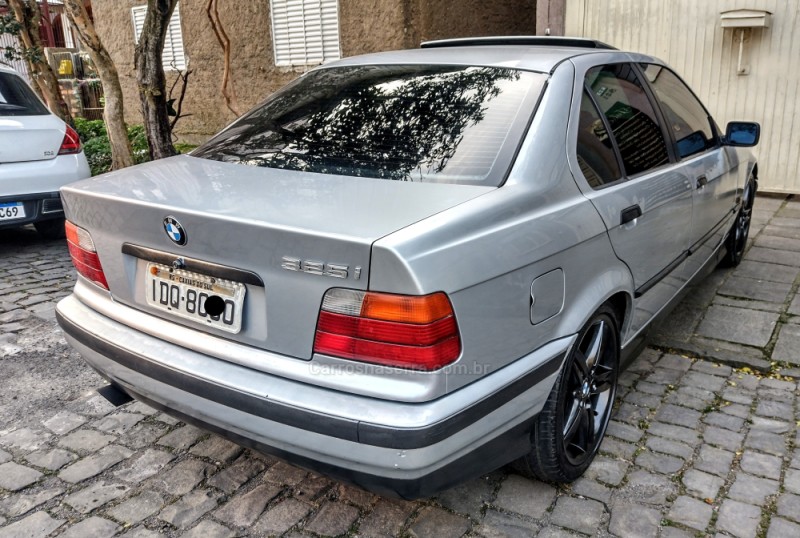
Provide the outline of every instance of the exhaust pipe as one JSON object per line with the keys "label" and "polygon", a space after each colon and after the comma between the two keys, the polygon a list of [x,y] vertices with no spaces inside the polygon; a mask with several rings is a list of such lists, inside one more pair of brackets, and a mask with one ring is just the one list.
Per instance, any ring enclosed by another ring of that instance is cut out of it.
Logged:
{"label": "exhaust pipe", "polygon": [[110,384],[97,389],[96,392],[102,396],[113,405],[117,407],[132,401],[134,399],[115,384]]}

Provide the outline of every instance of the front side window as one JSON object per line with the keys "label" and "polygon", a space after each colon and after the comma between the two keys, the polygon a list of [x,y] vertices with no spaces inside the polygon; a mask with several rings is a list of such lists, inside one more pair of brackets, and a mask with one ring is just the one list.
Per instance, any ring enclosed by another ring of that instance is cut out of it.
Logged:
{"label": "front side window", "polygon": [[308,73],[267,100],[191,154],[197,157],[248,165],[329,174],[407,181],[500,185],[509,166],[547,77],[543,74],[500,68],[430,65],[378,65],[320,69]]}
{"label": "front side window", "polygon": [[14,74],[0,72],[0,117],[5,116],[17,116],[48,115],[49,111],[42,103],[34,93],[20,77]]}
{"label": "front side window", "polygon": [[595,101],[607,120],[617,144],[626,174],[630,177],[669,163],[668,147],[654,109],[632,64],[610,64],[593,68],[586,75],[585,82]]}
{"label": "front side window", "polygon": [[[165,70],[182,70],[186,68],[186,62],[183,44],[180,17],[180,5],[176,4],[167,28],[162,56],[162,65]],[[131,11],[133,20],[135,42],[138,44],[142,31],[147,10],[147,5],[133,7]]]}
{"label": "front side window", "polygon": [[677,152],[680,158],[684,158],[717,146],[717,141],[711,126],[708,113],[700,102],[678,76],[668,69],[662,66],[645,63],[642,67],[660,103],[676,142]]}
{"label": "front side window", "polygon": [[340,58],[338,7],[338,0],[270,0],[275,66],[295,66],[316,65]]}
{"label": "front side window", "polygon": [[597,109],[586,91],[584,91],[581,103],[579,125],[576,150],[578,163],[584,176],[591,187],[598,188],[605,184],[611,183],[621,178],[621,173],[611,138],[605,125]]}

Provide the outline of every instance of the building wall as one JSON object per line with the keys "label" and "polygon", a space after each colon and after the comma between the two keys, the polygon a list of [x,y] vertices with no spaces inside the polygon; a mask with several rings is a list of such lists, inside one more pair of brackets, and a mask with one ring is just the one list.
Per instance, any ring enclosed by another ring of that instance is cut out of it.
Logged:
{"label": "building wall", "polygon": [[[490,2],[479,0],[339,0],[340,45],[343,56],[414,47],[422,40],[476,35],[533,34],[535,29],[535,0],[497,0]],[[222,52],[205,13],[206,0],[179,0],[182,34],[191,74],[182,112],[193,115],[179,120],[176,131],[182,140],[198,144],[234,119],[235,115],[226,108],[220,89],[224,62]],[[220,17],[232,44],[232,74],[240,111],[244,112],[302,73],[304,69],[275,67],[272,45],[269,0],[218,0]],[[130,123],[142,123],[134,65],[134,33],[130,7],[146,4],[146,0],[93,0],[92,5],[96,27],[118,68],[125,98],[126,116]],[[176,75],[168,73],[168,82],[172,82]]]}
{"label": "building wall", "polygon": [[[181,0],[179,4],[183,42],[191,73],[182,112],[193,115],[180,119],[177,128],[178,136],[189,142],[199,143],[234,119],[235,115],[227,109],[220,88],[224,62],[222,50],[217,41],[206,15],[204,0]],[[232,44],[231,70],[241,113],[245,111],[298,75],[292,69],[275,68],[272,50],[269,11],[254,0],[221,0],[220,18]],[[131,12],[132,7],[146,4],[146,0],[93,0],[93,12],[96,28],[118,69],[125,99],[126,117],[130,123],[142,123],[140,103],[137,89],[134,59],[135,40]],[[175,80],[176,75],[167,71],[168,86]]]}
{"label": "building wall", "polygon": [[[402,49],[412,46],[412,31],[413,16],[411,2],[404,0],[339,0],[340,41],[342,56],[344,57],[381,51]],[[269,2],[264,0],[264,9],[269,12]]]}
{"label": "building wall", "polygon": [[[800,27],[800,3],[781,0],[671,0],[566,0],[566,35],[592,37],[620,48],[646,53],[659,57],[675,68],[698,94],[721,127],[731,120],[759,121],[763,127],[761,141],[755,152],[759,158],[760,187],[763,191],[800,193],[800,130],[791,128],[800,123],[800,70],[796,68],[800,52],[800,40],[795,37]],[[742,8],[772,11],[771,28],[746,30],[743,62],[748,68],[748,75],[738,75],[739,30],[721,28],[720,12]]]}
{"label": "building wall", "polygon": [[442,39],[454,37],[504,35],[534,35],[536,28],[536,0],[494,0],[490,2],[483,0],[419,0],[419,41]]}

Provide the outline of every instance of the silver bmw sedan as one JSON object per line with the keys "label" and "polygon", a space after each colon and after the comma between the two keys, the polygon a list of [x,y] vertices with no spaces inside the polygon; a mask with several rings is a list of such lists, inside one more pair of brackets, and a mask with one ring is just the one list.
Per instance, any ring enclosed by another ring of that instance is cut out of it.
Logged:
{"label": "silver bmw sedan", "polygon": [[411,498],[425,496],[510,462],[525,474],[552,481],[574,481],[592,463],[610,418],[619,371],[639,353],[649,325],[679,299],[686,286],[720,263],[737,265],[746,245],[759,169],[747,147],[758,143],[759,124],[733,121],[723,131],[684,81],[662,61],[586,39],[515,37],[426,42],[420,49],[353,57],[313,69],[260,104],[189,155],[157,161],[63,187],[69,249],[80,276],[72,295],[59,302],[56,315],[69,341],[115,390],[248,446],[375,491]]}

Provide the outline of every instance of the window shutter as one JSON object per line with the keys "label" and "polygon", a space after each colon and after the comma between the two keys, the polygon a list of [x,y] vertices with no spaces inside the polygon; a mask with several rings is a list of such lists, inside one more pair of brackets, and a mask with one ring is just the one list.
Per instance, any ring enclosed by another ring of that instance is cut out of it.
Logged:
{"label": "window shutter", "polygon": [[9,61],[2,57],[2,54],[7,46],[17,51],[21,49],[20,43],[16,37],[9,34],[0,34],[0,62],[7,63],[21,75],[29,84],[33,84],[33,80],[31,79],[27,64],[24,60],[13,60]]}
{"label": "window shutter", "polygon": [[321,23],[322,31],[323,61],[328,60],[340,59],[339,28],[337,1],[325,1],[321,2]]}
{"label": "window shutter", "polygon": [[[164,48],[162,54],[162,64],[165,70],[182,70],[186,68],[185,56],[180,23],[180,19],[179,4],[177,4],[168,25],[165,38]],[[132,8],[132,14],[135,36],[135,41],[138,43],[143,27],[147,6],[137,6]]]}
{"label": "window shutter", "polygon": [[131,9],[133,22],[134,27],[135,39],[136,44],[138,44],[141,34],[147,9],[147,5],[143,6],[136,6]]}
{"label": "window shutter", "polygon": [[185,57],[182,36],[180,21],[179,5],[177,3],[167,29],[163,54],[162,58],[164,67],[173,66],[170,68],[181,70],[186,69]]}
{"label": "window shutter", "polygon": [[340,58],[339,41],[338,9],[337,0],[272,0],[271,9],[275,56],[275,65],[282,66],[313,65]]}

